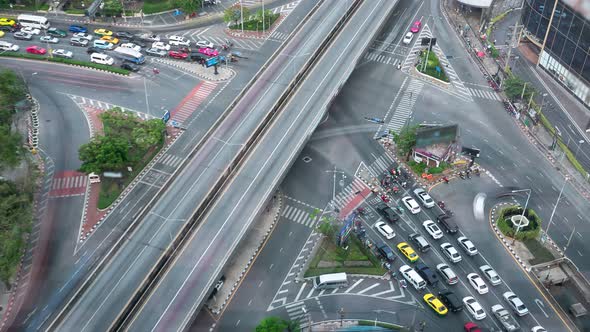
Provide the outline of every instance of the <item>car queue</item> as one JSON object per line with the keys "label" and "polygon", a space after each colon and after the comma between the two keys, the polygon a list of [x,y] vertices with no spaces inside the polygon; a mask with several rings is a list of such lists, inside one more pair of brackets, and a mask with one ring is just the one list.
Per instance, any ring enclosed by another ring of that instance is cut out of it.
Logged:
{"label": "car queue", "polygon": [[[14,20],[6,18],[0,18],[0,36],[11,35],[17,41],[33,42],[38,39],[38,43],[31,44],[21,47],[15,42],[0,39],[0,52],[18,52],[22,50],[30,54],[43,55],[72,59],[81,56],[74,50],[59,46],[66,43],[75,47],[85,47],[90,62],[111,66],[115,64],[116,52],[111,52],[118,48],[128,48],[149,56],[160,57],[169,57],[174,59],[195,61],[204,65],[208,58],[218,56],[219,52],[212,43],[205,41],[199,41],[195,43],[196,49],[191,50],[191,41],[181,36],[171,36],[165,40],[160,36],[152,34],[135,34],[125,31],[114,31],[103,28],[98,28],[90,32],[87,27],[79,25],[70,25],[67,31],[52,27],[45,29],[28,26],[22,26]],[[121,67],[137,72],[140,67],[136,65],[144,62],[130,61],[124,57],[119,57]]]}
{"label": "car queue", "polygon": [[[396,277],[403,286],[407,284],[419,292],[425,292],[421,298],[438,316],[445,316],[452,312],[466,312],[473,321],[484,320],[487,316],[484,305],[491,300],[482,301],[477,298],[487,296],[492,300],[491,306],[503,301],[518,317],[528,315],[528,310],[522,300],[503,282],[499,275],[479,252],[473,241],[462,235],[454,220],[452,213],[441,204],[437,204],[431,196],[422,188],[416,188],[411,194],[399,198],[400,205],[396,207],[394,197],[381,197],[381,202],[374,207],[380,217],[373,226],[377,233],[384,237],[378,240],[376,246],[387,266],[391,266],[392,276]],[[392,241],[402,261],[400,269],[392,269],[397,256],[393,255],[383,256],[383,252],[390,251],[387,241]],[[407,243],[394,231],[398,227],[405,232],[404,226],[396,226],[403,221],[407,224],[413,224]],[[499,293],[503,296],[489,295],[491,286],[509,290]],[[476,323],[469,321],[464,325],[465,331],[475,331]],[[469,294],[458,295],[463,292],[455,289],[460,282]],[[492,324],[501,328],[503,322],[493,319]],[[439,242],[438,246],[433,246],[426,240],[428,236],[431,241]],[[423,213],[428,215],[432,213],[438,217],[422,218]],[[423,219],[415,224],[412,219]],[[429,257],[425,262],[423,256]],[[451,213],[440,213],[436,211],[449,212]]]}

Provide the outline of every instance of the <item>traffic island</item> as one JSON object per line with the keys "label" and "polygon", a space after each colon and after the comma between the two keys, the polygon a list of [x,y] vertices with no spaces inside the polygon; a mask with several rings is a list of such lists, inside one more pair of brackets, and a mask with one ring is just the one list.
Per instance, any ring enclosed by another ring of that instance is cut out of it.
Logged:
{"label": "traffic island", "polygon": [[336,242],[336,226],[324,220],[324,224],[320,226],[321,231],[326,235],[322,238],[318,249],[310,262],[309,266],[304,275],[305,278],[332,273],[345,272],[350,274],[383,276],[386,272],[378,258],[371,252],[370,248],[366,247],[356,236],[351,234],[345,248],[339,246]]}
{"label": "traffic island", "polygon": [[416,66],[416,69],[419,73],[423,74],[447,84],[451,82],[445,72],[444,68],[442,68],[441,64],[435,52],[433,51],[421,50],[419,56],[419,60]]}

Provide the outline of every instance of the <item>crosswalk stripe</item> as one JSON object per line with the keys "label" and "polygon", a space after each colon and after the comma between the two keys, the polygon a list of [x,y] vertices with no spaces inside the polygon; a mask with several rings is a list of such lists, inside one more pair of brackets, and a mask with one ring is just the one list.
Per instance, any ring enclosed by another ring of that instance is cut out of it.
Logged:
{"label": "crosswalk stripe", "polygon": [[380,285],[381,285],[380,283],[377,283],[373,284],[374,285],[368,287],[357,293],[358,294],[363,294]]}
{"label": "crosswalk stripe", "polygon": [[283,211],[281,215],[284,216],[286,216],[287,212],[291,210],[294,207],[290,206],[287,206]]}

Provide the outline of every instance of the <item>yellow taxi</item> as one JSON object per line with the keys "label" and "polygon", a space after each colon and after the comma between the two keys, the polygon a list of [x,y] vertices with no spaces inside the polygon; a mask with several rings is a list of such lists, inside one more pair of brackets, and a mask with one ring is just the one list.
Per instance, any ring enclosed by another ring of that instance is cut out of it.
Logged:
{"label": "yellow taxi", "polygon": [[119,43],[119,39],[115,37],[109,36],[103,36],[102,35],[101,40],[104,40],[114,44],[118,44]]}
{"label": "yellow taxi", "polygon": [[411,262],[416,262],[419,258],[419,257],[414,250],[409,244],[405,242],[402,242],[397,245],[398,250]]}
{"label": "yellow taxi", "polygon": [[4,31],[0,31],[0,37],[2,37],[6,34],[5,33]]}
{"label": "yellow taxi", "polygon": [[95,29],[94,32],[95,34],[103,36],[111,36],[113,35],[113,31],[102,28],[98,28],[100,29]]}
{"label": "yellow taxi", "polygon": [[7,18],[0,18],[0,26],[14,26],[16,24],[15,20]]}
{"label": "yellow taxi", "polygon": [[437,314],[442,316],[447,314],[448,313],[448,309],[446,307],[437,297],[430,293],[426,293],[428,294],[424,295],[423,299]]}

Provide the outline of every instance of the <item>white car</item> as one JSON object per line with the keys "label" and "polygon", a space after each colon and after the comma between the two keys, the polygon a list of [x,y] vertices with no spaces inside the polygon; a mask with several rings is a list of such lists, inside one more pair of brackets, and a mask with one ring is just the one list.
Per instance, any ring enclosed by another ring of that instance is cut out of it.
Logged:
{"label": "white car", "polygon": [[418,188],[413,191],[414,194],[422,204],[425,208],[431,208],[435,206],[435,202],[434,201],[431,197],[425,190],[421,188]]}
{"label": "white car", "polygon": [[467,237],[464,236],[457,238],[457,240],[459,244],[468,255],[473,256],[478,254],[478,251],[474,244],[467,238]]}
{"label": "white car", "polygon": [[462,259],[461,255],[458,252],[450,243],[447,242],[440,245],[442,252],[448,257],[451,262],[456,263],[460,262]]}
{"label": "white car", "polygon": [[169,51],[171,46],[169,44],[165,44],[164,42],[157,41],[152,44],[152,48],[160,50]]}
{"label": "white car", "polygon": [[439,239],[443,237],[443,233],[441,229],[431,220],[427,220],[423,222],[423,226],[426,230],[432,237],[434,240]]}
{"label": "white car", "polygon": [[521,300],[521,299],[517,297],[514,293],[509,291],[509,292],[502,293],[504,298],[508,303],[509,305],[514,311],[518,316],[524,316],[528,314],[529,312],[527,308]]}
{"label": "white car", "polygon": [[395,237],[395,235],[396,235],[391,227],[384,222],[377,222],[376,224],[375,222],[375,227],[379,232],[382,235],[387,239],[391,239]]}
{"label": "white car", "polygon": [[488,265],[482,265],[481,267],[480,265],[480,270],[489,282],[494,286],[501,284],[502,281],[497,272],[492,268]]}
{"label": "white car", "polygon": [[486,314],[482,306],[473,297],[469,296],[463,298],[463,302],[465,306],[469,312],[475,320],[481,320],[485,319],[487,315]]}
{"label": "white car", "polygon": [[24,27],[20,29],[21,32],[25,32],[32,35],[39,35],[40,33],[40,29],[29,27]]}
{"label": "white car", "polygon": [[62,49],[56,49],[52,51],[52,55],[58,57],[66,58],[70,59],[73,58],[73,53],[70,51],[69,51]]}
{"label": "white car", "polygon": [[446,283],[450,285],[457,284],[459,280],[457,275],[454,272],[447,264],[443,263],[436,265],[436,268],[439,273],[446,282]]}
{"label": "white car", "polygon": [[214,48],[214,44],[211,42],[203,40],[201,40],[196,42],[196,45],[201,48]]}
{"label": "white car", "polygon": [[78,32],[73,34],[73,37],[76,37],[81,39],[85,39],[89,41],[90,41],[94,38],[93,35],[90,35],[82,32]]}
{"label": "white car", "polygon": [[146,40],[154,42],[158,42],[161,40],[160,36],[154,34],[144,33],[139,36],[140,39]]}
{"label": "white car", "polygon": [[478,274],[474,273],[471,273],[467,275],[467,277],[469,282],[472,286],[478,293],[483,295],[484,294],[488,293],[489,290],[487,286],[483,280]]}
{"label": "white car", "polygon": [[409,32],[404,36],[403,40],[403,44],[408,45],[410,44],[413,38],[413,35],[415,35],[411,32]]}
{"label": "white car", "polygon": [[413,214],[418,214],[421,210],[418,204],[413,198],[409,196],[406,196],[402,198],[402,201],[406,208]]}
{"label": "white car", "polygon": [[133,43],[124,43],[120,45],[120,47],[132,49],[138,52],[142,51],[140,46]]}
{"label": "white car", "polygon": [[190,40],[189,40],[184,37],[176,35],[172,35],[174,36],[170,36],[169,39],[168,43],[171,45],[180,46],[190,46]]}
{"label": "white car", "polygon": [[59,39],[55,37],[49,36],[42,36],[40,39],[40,41],[46,43],[57,44],[59,41]]}
{"label": "white car", "polygon": [[536,326],[531,329],[531,332],[547,332],[547,330],[541,326]]}

